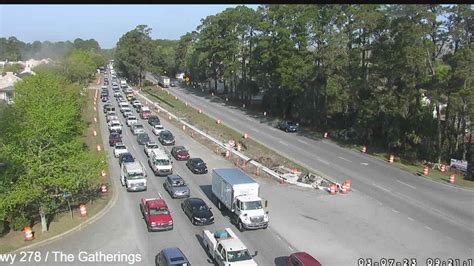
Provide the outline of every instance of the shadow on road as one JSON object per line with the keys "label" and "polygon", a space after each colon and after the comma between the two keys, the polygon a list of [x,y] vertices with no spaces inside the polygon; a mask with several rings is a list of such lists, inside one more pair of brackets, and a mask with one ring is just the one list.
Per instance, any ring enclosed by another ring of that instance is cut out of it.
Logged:
{"label": "shadow on road", "polygon": [[281,257],[276,257],[274,260],[275,266],[284,266],[285,264],[286,256],[279,256]]}
{"label": "shadow on road", "polygon": [[[201,248],[203,248],[206,252],[207,256],[209,256],[207,249],[204,245],[203,239],[202,235],[196,234],[195,233],[196,240],[197,238],[199,245],[200,243]],[[207,260],[208,263],[212,265],[217,265],[217,264],[213,262],[211,258],[208,257]]]}

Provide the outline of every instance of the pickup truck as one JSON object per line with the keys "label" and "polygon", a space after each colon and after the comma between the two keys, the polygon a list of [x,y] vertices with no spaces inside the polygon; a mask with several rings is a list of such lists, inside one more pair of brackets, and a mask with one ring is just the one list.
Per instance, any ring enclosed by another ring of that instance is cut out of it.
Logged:
{"label": "pickup truck", "polygon": [[140,209],[146,223],[148,231],[152,231],[173,230],[173,220],[167,205],[165,201],[161,197],[155,198],[142,198],[140,202]]}
{"label": "pickup truck", "polygon": [[208,230],[203,230],[203,241],[204,247],[209,256],[219,265],[227,266],[232,265],[248,265],[246,266],[254,265],[256,266],[258,264],[252,259],[257,255],[257,251],[255,251],[254,255],[251,255],[246,247],[240,239],[235,234],[230,228],[224,228],[226,229],[216,231],[212,233]]}

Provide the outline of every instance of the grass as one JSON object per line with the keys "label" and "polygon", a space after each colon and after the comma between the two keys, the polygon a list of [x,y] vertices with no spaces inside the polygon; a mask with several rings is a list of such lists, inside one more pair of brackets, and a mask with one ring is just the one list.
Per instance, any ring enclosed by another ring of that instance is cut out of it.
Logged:
{"label": "grass", "polygon": [[[35,239],[32,241],[24,241],[24,233],[21,231],[11,231],[0,238],[0,254],[13,251],[24,246],[35,243],[53,237],[73,228],[92,217],[103,209],[110,200],[113,192],[109,189],[108,195],[100,197],[93,201],[86,203],[87,213],[87,217],[80,217],[77,207],[72,206],[73,217],[71,219],[71,215],[69,211],[64,212],[56,215],[49,225],[49,230],[46,232],[41,232],[41,224],[37,223],[32,227]],[[95,93],[95,90],[87,89],[86,94],[87,99],[85,108],[83,109],[82,114],[83,119],[87,122],[88,126],[83,137],[86,144],[92,153],[97,153],[96,146],[98,144],[102,145],[102,140],[99,128],[97,123],[94,123],[94,118],[100,110],[94,111],[94,106],[93,102]],[[103,178],[99,173],[96,184],[107,183],[111,181],[108,175]],[[98,132],[95,138],[92,133],[94,129]],[[105,154],[102,149],[101,154],[105,160]]]}
{"label": "grass", "polygon": [[[217,124],[216,120],[197,110],[171,95],[168,92],[156,87],[146,87],[142,90],[154,99],[158,100],[159,104],[182,119],[210,135],[224,142],[231,140],[235,140],[236,142],[241,142],[246,155],[255,160],[268,167],[283,165],[292,169],[297,168],[299,171],[308,172],[308,169],[288,159],[254,140],[250,136],[246,139],[243,138],[243,132],[239,132],[223,124]],[[216,151],[216,145],[209,141],[195,134],[194,138],[207,146],[211,150]],[[174,120],[171,122],[181,128],[181,124]],[[255,173],[248,166],[245,170],[251,173]],[[191,130],[186,130],[187,135],[191,135]],[[237,161],[237,158],[232,158],[233,162]],[[322,175],[320,172],[316,174]],[[166,121],[169,118],[165,117]],[[330,177],[324,176],[330,179]]]}

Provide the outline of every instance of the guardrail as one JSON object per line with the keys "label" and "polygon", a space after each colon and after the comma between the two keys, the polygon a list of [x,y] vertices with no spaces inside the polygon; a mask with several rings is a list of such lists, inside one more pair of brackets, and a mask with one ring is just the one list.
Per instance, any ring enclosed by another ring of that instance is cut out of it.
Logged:
{"label": "guardrail", "polygon": [[[295,185],[302,187],[319,189],[322,190],[329,191],[329,187],[314,186],[310,184],[307,184],[299,182],[294,182],[281,177],[279,174],[242,153],[242,152],[235,150],[225,143],[213,137],[194,126],[190,124],[185,121],[164,108],[151,100],[140,92],[135,91],[135,93],[144,99],[155,107],[159,109],[165,113],[170,117],[208,139],[220,147],[239,157],[244,160],[253,165],[257,168],[280,181]],[[341,186],[341,184],[321,177],[322,178],[329,183],[334,183],[339,189]]]}

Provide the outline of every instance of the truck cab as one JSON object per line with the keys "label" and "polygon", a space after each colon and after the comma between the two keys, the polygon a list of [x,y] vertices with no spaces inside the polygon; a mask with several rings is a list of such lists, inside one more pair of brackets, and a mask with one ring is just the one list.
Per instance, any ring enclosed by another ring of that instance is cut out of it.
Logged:
{"label": "truck cab", "polygon": [[121,171],[121,184],[127,188],[127,191],[147,191],[147,186],[146,173],[141,163],[137,161],[134,162],[131,162],[122,164]]}
{"label": "truck cab", "polygon": [[224,228],[226,229],[216,231],[212,233],[208,230],[203,230],[203,242],[204,246],[207,250],[211,258],[219,265],[225,266],[236,265],[258,265],[253,259],[257,254],[257,252],[252,256],[249,251],[240,239],[235,234],[230,228]]}
{"label": "truck cab", "polygon": [[149,165],[155,175],[160,176],[164,176],[172,174],[173,170],[172,166],[172,162],[170,159],[169,155],[162,149],[152,149],[150,152],[150,156],[148,160]]}
{"label": "truck cab", "polygon": [[268,214],[263,208],[262,204],[262,200],[260,197],[252,196],[237,196],[233,204],[233,212],[235,213],[233,222],[237,225],[240,231],[242,231],[245,229],[252,229],[267,228],[268,224]]}

